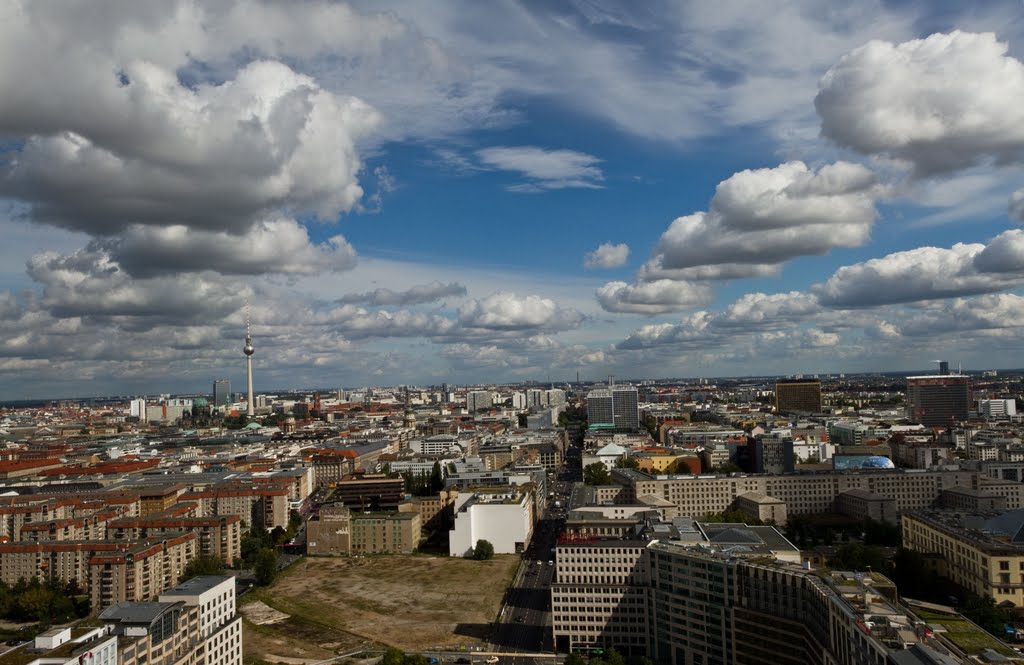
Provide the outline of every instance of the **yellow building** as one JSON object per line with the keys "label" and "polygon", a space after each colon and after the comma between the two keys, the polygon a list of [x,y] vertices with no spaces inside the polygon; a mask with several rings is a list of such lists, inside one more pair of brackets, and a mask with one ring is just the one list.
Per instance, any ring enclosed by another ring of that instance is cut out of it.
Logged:
{"label": "yellow building", "polygon": [[[972,528],[964,528],[964,513],[932,511],[915,511],[902,514],[903,546],[926,555],[939,555],[943,560],[937,572],[973,593],[994,599],[997,604],[1008,601],[1019,607],[1024,605],[1024,545],[1012,542],[1013,534],[1004,538],[988,528],[994,521],[986,522],[986,532],[978,528],[981,521],[972,524]],[[1003,515],[996,519],[1012,518],[1016,512]]]}

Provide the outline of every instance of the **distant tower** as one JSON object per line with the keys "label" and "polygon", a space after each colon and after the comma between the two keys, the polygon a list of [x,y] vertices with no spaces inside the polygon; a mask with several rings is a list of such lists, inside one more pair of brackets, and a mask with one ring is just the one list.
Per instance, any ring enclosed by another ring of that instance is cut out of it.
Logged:
{"label": "distant tower", "polygon": [[230,380],[226,378],[215,379],[213,383],[213,403],[215,407],[223,407],[230,402],[231,394]]}
{"label": "distant tower", "polygon": [[245,344],[242,350],[246,356],[247,368],[247,417],[254,417],[254,398],[252,368],[252,356],[254,352],[254,348],[252,343],[249,310],[248,302],[246,302],[246,329]]}
{"label": "distant tower", "polygon": [[403,425],[407,428],[415,429],[416,425],[416,417],[411,405],[409,389],[406,386],[405,393],[405,405]]}

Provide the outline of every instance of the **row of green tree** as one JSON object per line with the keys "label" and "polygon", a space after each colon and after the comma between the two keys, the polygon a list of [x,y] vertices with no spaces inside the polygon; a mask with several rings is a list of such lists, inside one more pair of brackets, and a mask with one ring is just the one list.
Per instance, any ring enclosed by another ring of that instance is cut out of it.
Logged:
{"label": "row of green tree", "polygon": [[423,472],[415,473],[409,471],[401,474],[405,482],[405,491],[414,496],[428,496],[435,495],[445,487],[441,466],[439,462],[435,462],[430,473]]}
{"label": "row of green tree", "polygon": [[56,580],[43,582],[34,576],[31,580],[22,579],[12,586],[0,581],[0,618],[16,622],[36,622],[50,624],[62,623],[87,616],[90,610],[89,598],[74,581],[66,583]]}

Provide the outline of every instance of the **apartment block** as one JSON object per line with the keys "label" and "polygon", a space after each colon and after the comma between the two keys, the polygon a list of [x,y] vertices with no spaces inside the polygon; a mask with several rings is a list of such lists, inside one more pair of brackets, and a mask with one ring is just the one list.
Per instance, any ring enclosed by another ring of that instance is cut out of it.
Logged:
{"label": "apartment block", "polygon": [[149,600],[179,582],[187,564],[198,555],[198,536],[190,531],[173,536],[169,534],[155,542],[134,543],[122,551],[100,553],[93,556],[88,562],[90,570],[88,588],[93,609],[104,608],[120,602]]}
{"label": "apartment block", "polygon": [[213,486],[183,494],[178,498],[182,501],[195,502],[199,507],[200,516],[207,517],[214,516],[237,515],[249,527],[255,527],[270,530],[278,526],[287,527],[289,516],[289,488],[280,486],[230,485],[228,486]]}
{"label": "apartment block", "polygon": [[198,609],[198,637],[201,642],[194,650],[192,665],[240,665],[242,661],[242,619],[236,612],[235,581],[233,577],[219,576],[198,576],[183,582],[161,594],[158,599],[162,603],[183,603],[186,608]]}
{"label": "apartment block", "polygon": [[183,532],[193,532],[197,534],[200,554],[216,556],[229,566],[240,556],[241,530],[241,518],[236,515],[224,515],[209,517],[188,517],[172,518],[168,517],[128,518],[113,520],[107,523],[107,533],[110,539],[142,540],[159,537],[165,534]]}
{"label": "apartment block", "polygon": [[122,602],[106,608],[98,617],[117,638],[120,665],[239,665],[242,661],[242,618],[235,613],[234,578],[209,576],[194,578],[163,594],[157,602]]}

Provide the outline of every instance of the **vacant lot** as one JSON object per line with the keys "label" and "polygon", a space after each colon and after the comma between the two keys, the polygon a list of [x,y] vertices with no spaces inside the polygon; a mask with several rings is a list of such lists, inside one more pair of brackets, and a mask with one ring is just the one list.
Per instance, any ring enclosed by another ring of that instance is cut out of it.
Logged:
{"label": "vacant lot", "polygon": [[351,558],[307,558],[294,566],[270,588],[255,590],[242,598],[244,603],[259,601],[290,616],[283,622],[258,626],[246,623],[246,659],[297,665],[361,648],[390,645],[411,651],[437,646],[477,645],[484,641],[520,559],[514,556],[499,556],[490,561],[416,555]]}

